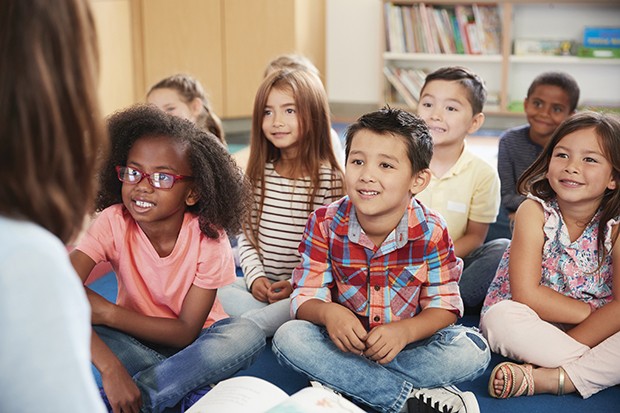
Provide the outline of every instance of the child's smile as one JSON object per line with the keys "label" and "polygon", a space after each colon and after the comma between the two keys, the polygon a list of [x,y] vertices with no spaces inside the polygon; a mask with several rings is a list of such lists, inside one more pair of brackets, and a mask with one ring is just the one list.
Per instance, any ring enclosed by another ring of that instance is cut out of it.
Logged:
{"label": "child's smile", "polygon": [[299,146],[299,125],[297,115],[297,111],[294,96],[290,91],[286,90],[272,89],[268,97],[264,111],[262,125],[262,130],[266,137],[274,146],[282,151],[284,157],[295,157]]}
{"label": "child's smile", "polygon": [[[167,189],[157,188],[152,185],[147,177],[143,175],[141,180],[136,183],[123,182],[122,189],[123,203],[132,216],[145,232],[150,225],[155,224],[159,225],[163,223],[174,226],[181,225],[188,201],[193,196],[190,180],[175,180],[173,186]],[[191,170],[186,152],[186,147],[167,137],[144,137],[135,142],[128,153],[127,166],[143,174],[166,173],[164,174],[191,176]]]}
{"label": "child's smile", "polygon": [[600,148],[598,138],[593,129],[589,128],[570,133],[561,139],[553,150],[546,176],[551,186],[556,193],[559,201],[577,202],[583,205],[588,204],[593,210],[597,209],[601,198],[607,189],[615,189],[616,185],[612,175],[612,167]]}
{"label": "child's smile", "polygon": [[412,166],[407,154],[407,148],[402,138],[387,134],[378,134],[369,130],[359,130],[352,139],[346,167],[345,178],[347,193],[354,204],[357,218],[367,235],[377,235],[376,239],[381,240],[383,230],[388,232],[395,227],[404,214],[411,199],[412,194],[416,193],[417,175],[412,172]]}

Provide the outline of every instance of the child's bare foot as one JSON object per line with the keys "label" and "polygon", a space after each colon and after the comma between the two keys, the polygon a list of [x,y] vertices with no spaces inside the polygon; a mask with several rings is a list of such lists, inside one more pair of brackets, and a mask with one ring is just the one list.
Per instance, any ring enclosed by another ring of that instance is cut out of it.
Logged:
{"label": "child's bare foot", "polygon": [[497,365],[493,370],[490,379],[488,389],[491,396],[497,398],[501,398],[518,397],[524,395],[530,395],[543,393],[562,394],[574,392],[575,388],[573,384],[562,368],[538,368],[534,369],[532,365],[526,364],[521,365],[510,362],[504,362]]}

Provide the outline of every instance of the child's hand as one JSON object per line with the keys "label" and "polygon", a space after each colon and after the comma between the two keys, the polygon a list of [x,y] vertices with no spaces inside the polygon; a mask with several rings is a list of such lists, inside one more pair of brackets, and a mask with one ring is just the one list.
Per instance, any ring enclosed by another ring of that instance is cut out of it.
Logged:
{"label": "child's hand", "polygon": [[326,313],[324,323],[330,338],[339,349],[344,352],[350,352],[356,354],[361,355],[366,348],[364,341],[366,338],[367,332],[358,318],[348,309],[341,305],[333,305]]}
{"label": "child's hand", "polygon": [[368,358],[381,364],[386,364],[392,361],[394,358],[407,344],[405,339],[406,335],[401,330],[401,326],[396,322],[386,324],[373,328],[368,335],[365,341],[366,347],[364,354]]}
{"label": "child's hand", "polygon": [[139,413],[142,405],[141,395],[140,391],[124,367],[117,368],[102,375],[102,382],[105,393],[112,408],[114,413]]}
{"label": "child's hand", "polygon": [[278,281],[271,284],[268,293],[268,302],[273,303],[278,301],[289,297],[293,290],[291,283],[288,281]]}
{"label": "child's hand", "polygon": [[258,277],[252,284],[251,288],[251,292],[254,298],[262,302],[268,302],[268,295],[271,284],[266,277]]}

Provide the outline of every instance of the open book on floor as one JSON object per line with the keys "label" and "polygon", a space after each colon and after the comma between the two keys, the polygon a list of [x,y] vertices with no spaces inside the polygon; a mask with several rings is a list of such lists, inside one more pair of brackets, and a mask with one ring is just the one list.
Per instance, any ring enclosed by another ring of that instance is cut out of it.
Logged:
{"label": "open book on floor", "polygon": [[249,376],[241,376],[228,379],[219,383],[192,406],[186,413],[210,413],[214,412],[237,413],[308,413],[335,412],[364,413],[364,411],[345,398],[327,389],[315,387],[307,387],[290,396],[285,392],[273,384],[260,378]]}

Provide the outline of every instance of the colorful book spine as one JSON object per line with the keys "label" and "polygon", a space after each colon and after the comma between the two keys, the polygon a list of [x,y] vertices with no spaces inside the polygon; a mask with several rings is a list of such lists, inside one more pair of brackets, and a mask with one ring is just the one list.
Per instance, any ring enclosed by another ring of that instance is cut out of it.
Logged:
{"label": "colorful book spine", "polygon": [[599,47],[606,48],[620,48],[620,27],[585,27],[584,29],[583,46],[591,48]]}

